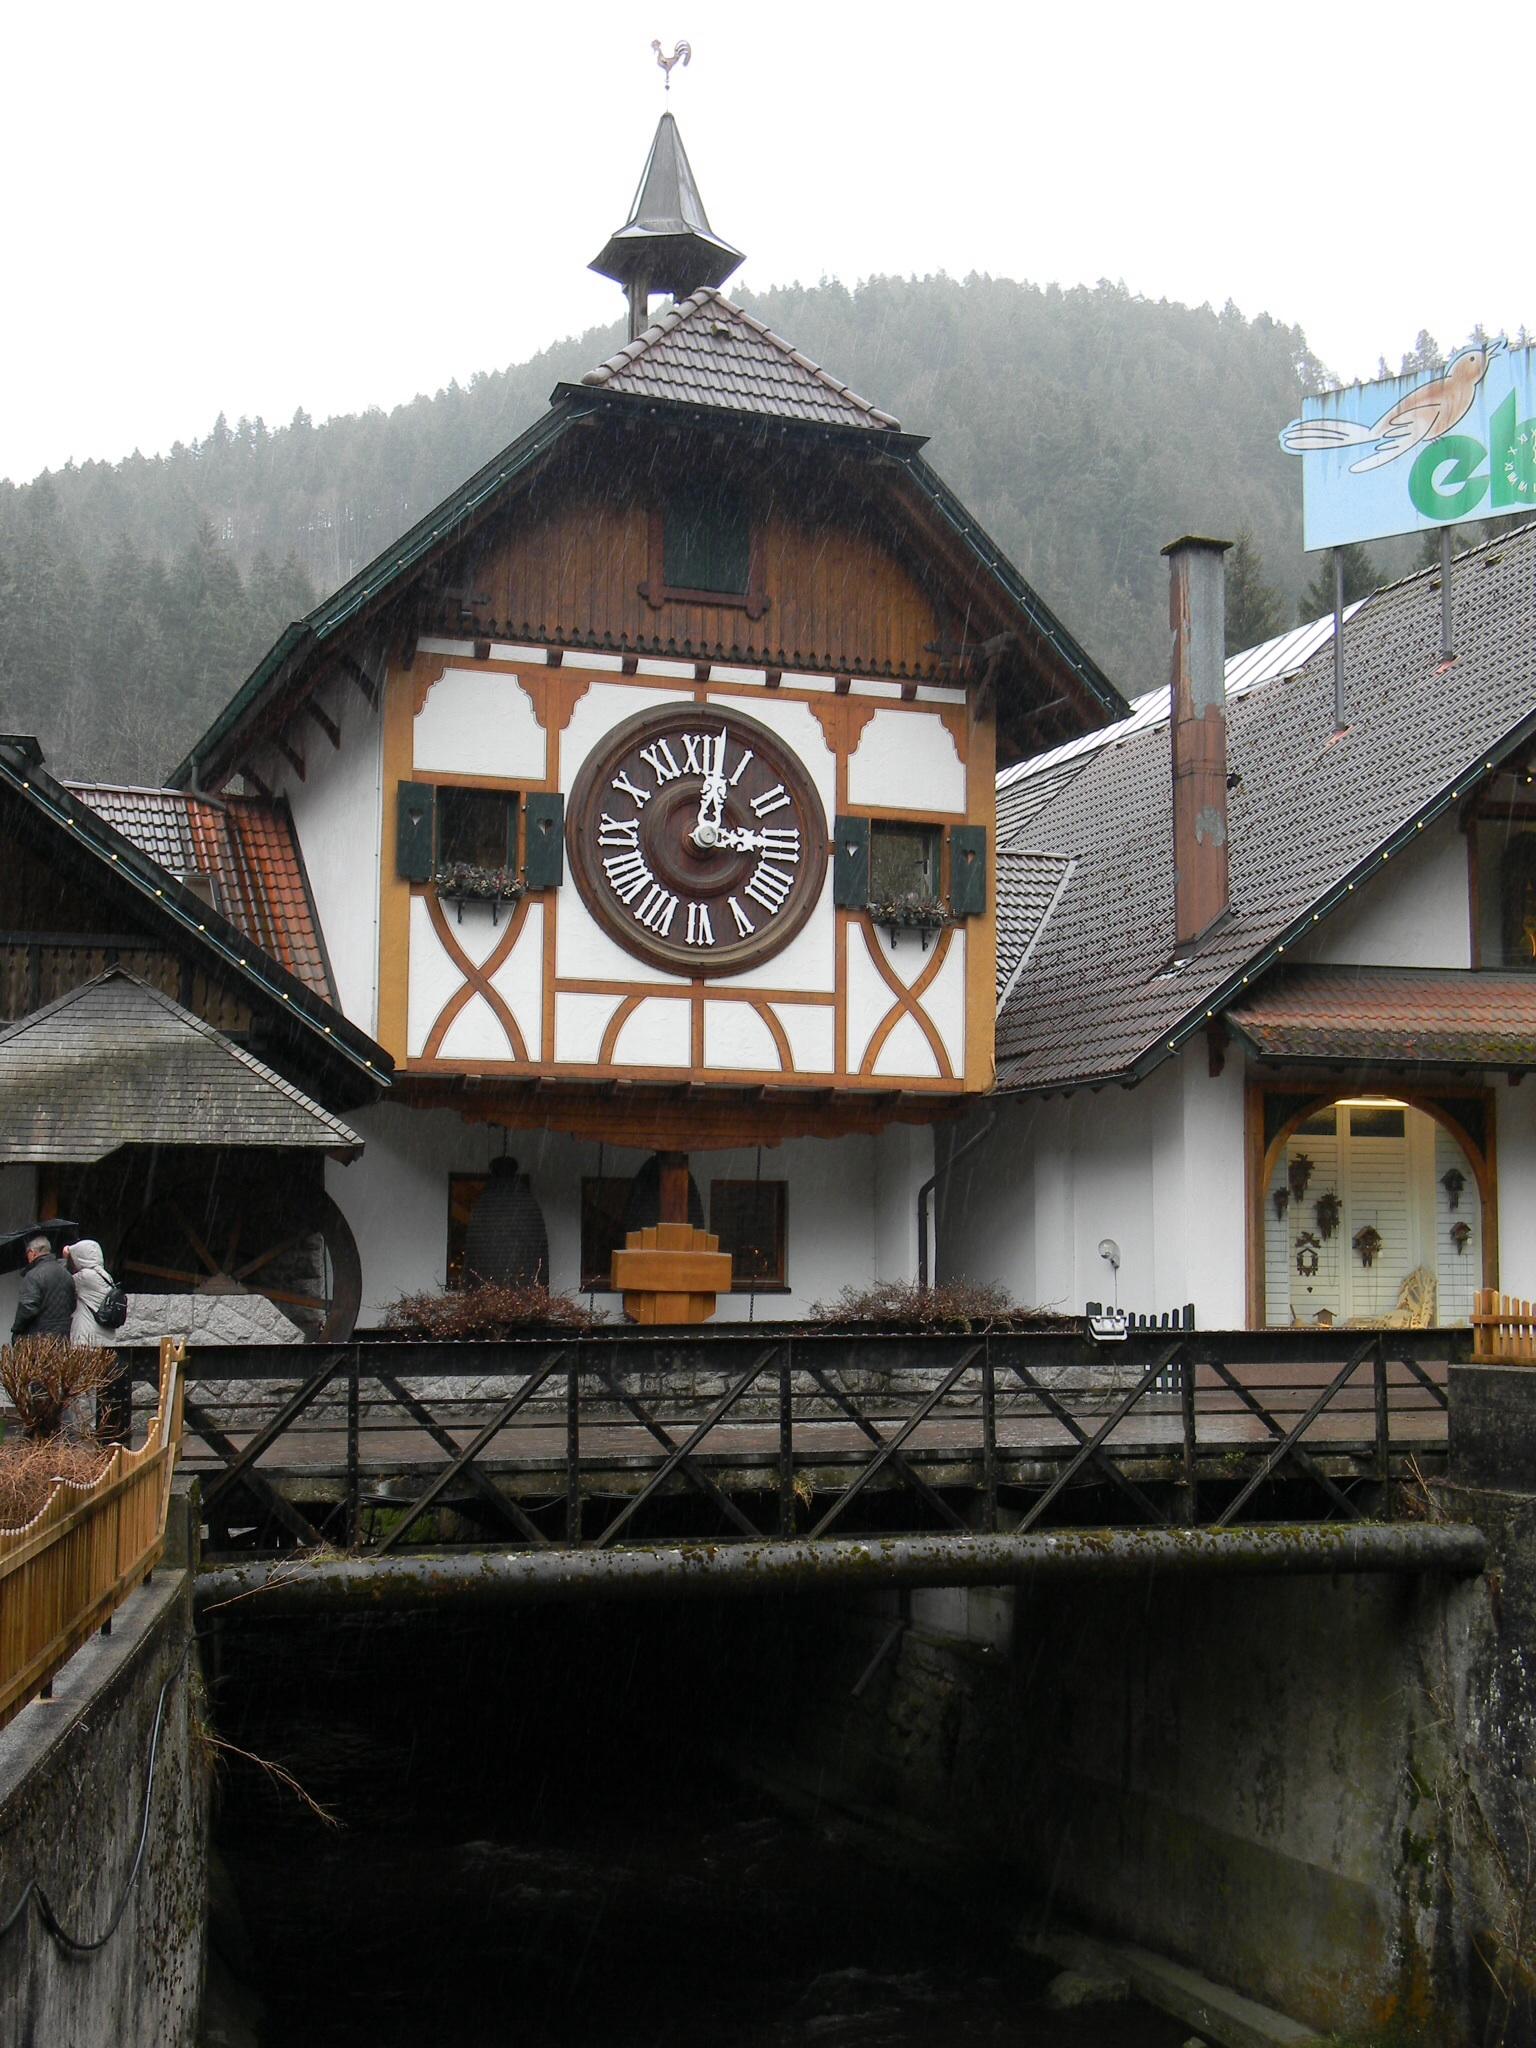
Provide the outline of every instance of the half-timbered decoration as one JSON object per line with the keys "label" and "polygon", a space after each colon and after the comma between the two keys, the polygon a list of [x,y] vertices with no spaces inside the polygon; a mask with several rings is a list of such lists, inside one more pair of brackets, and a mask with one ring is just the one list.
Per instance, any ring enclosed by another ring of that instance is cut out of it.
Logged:
{"label": "half-timbered decoration", "polygon": [[1468,1325],[1479,1289],[1536,1294],[1536,1092],[1536,988],[1527,925],[1536,746],[1535,527],[1458,557],[1451,589],[1456,655],[1442,656],[1439,573],[1427,571],[1377,593],[1349,614],[1339,671],[1329,619],[1234,658],[1205,698],[1206,843],[1222,855],[1216,911],[1179,922],[1190,862],[1204,857],[1189,796],[1182,711],[1163,688],[1136,700],[1129,720],[1022,762],[999,777],[999,1090],[993,1124],[942,1196],[946,1250],[1037,1300],[1193,1304],[1202,1327]]}
{"label": "half-timbered decoration", "polygon": [[120,1343],[148,1343],[161,1332],[291,1342],[350,1333],[362,1296],[356,1241],[326,1186],[326,1168],[355,1160],[362,1143],[344,1116],[375,1100],[389,1080],[388,1055],[338,1011],[297,845],[282,811],[254,796],[220,802],[173,792],[59,783],[29,738],[0,738],[0,825],[8,855],[0,871],[0,1210],[8,1228],[60,1214],[80,1221],[131,1294],[132,1311]]}
{"label": "half-timbered decoration", "polygon": [[[992,1085],[995,969],[994,778],[999,757],[1074,737],[1124,708],[1115,690],[924,461],[921,439],[724,297],[719,287],[741,258],[712,232],[671,116],[662,119],[631,215],[596,260],[627,292],[631,340],[579,382],[559,386],[543,419],[279,642],[171,779],[181,790],[282,805],[294,824],[340,1006],[392,1056],[397,1081],[344,1196],[355,1194],[369,1302],[445,1277],[449,1190],[485,1177],[502,1130],[538,1133],[515,1146],[549,1222],[551,1278],[564,1286],[595,1277],[582,1252],[589,1184],[628,1180],[660,1157],[654,1187],[788,1185],[779,1243],[733,1250],[731,1271],[805,1301],[878,1270],[912,1272],[916,1191],[932,1170],[931,1126]],[[768,1204],[736,1195],[721,1204],[756,1242]],[[625,1229],[692,1222],[659,1206]],[[717,1312],[752,1312],[733,1276]]]}

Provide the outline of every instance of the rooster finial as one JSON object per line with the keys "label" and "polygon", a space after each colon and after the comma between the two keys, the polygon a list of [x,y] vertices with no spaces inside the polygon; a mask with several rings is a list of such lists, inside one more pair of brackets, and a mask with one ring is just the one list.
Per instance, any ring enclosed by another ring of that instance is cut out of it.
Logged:
{"label": "rooster finial", "polygon": [[691,59],[691,45],[685,40],[680,40],[676,45],[670,58],[663,54],[663,46],[659,40],[653,39],[651,46],[656,55],[656,61],[665,74],[665,89],[670,91],[670,73],[680,60],[686,69]]}

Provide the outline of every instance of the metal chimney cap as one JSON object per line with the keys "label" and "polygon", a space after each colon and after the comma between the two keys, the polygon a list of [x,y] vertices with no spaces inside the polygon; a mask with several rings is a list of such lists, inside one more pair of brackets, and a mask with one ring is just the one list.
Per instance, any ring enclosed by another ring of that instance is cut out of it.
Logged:
{"label": "metal chimney cap", "polygon": [[1205,549],[1223,553],[1233,548],[1233,542],[1192,534],[1188,534],[1163,546],[1160,550],[1160,555],[1169,556],[1180,551],[1192,548]]}

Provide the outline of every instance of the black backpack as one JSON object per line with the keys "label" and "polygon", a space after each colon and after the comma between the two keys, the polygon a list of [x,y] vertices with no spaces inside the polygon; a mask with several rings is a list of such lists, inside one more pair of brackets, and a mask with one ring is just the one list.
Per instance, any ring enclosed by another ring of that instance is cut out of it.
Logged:
{"label": "black backpack", "polygon": [[128,1315],[128,1297],[123,1287],[114,1281],[110,1283],[101,1303],[93,1310],[93,1316],[99,1327],[109,1331],[116,1331],[125,1325]]}

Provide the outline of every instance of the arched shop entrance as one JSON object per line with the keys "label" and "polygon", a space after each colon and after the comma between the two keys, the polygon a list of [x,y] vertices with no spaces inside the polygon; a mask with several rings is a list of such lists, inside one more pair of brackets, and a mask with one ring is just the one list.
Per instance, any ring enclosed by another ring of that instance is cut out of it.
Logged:
{"label": "arched shop entrance", "polygon": [[1464,1325],[1471,1320],[1474,1293],[1485,1280],[1486,1160],[1467,1124],[1478,1121],[1473,1105],[1382,1095],[1347,1094],[1298,1107],[1270,1100],[1263,1173],[1262,1321],[1269,1327],[1314,1322],[1367,1326],[1386,1318],[1419,1324]]}

